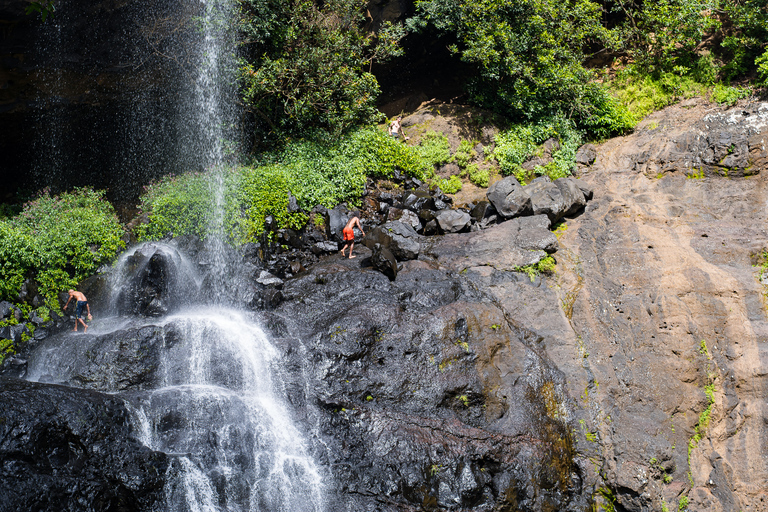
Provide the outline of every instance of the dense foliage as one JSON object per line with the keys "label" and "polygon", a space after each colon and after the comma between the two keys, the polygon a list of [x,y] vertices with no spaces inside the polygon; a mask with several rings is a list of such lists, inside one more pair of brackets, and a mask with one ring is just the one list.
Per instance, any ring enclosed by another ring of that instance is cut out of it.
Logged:
{"label": "dense foliage", "polygon": [[112,207],[105,199],[103,193],[85,188],[53,197],[45,191],[36,199],[26,204],[19,215],[8,220],[0,220],[0,298],[15,301],[25,280],[32,279],[38,285],[38,291],[48,307],[58,309],[57,294],[75,286],[79,281],[92,274],[100,265],[110,262],[124,245],[122,240],[123,230]]}
{"label": "dense foliage", "polygon": [[244,58],[239,72],[245,105],[255,114],[257,129],[284,135],[306,134],[319,129],[328,131],[336,136],[348,128],[377,121],[380,115],[374,104],[379,91],[378,80],[368,71],[373,60],[382,61],[401,52],[397,42],[404,34],[398,27],[387,24],[377,37],[363,30],[365,0],[335,0],[319,3],[308,0],[271,1],[267,0],[240,0],[241,50]]}
{"label": "dense foliage", "polygon": [[532,120],[565,112],[591,130],[603,133],[624,131],[632,127],[620,104],[611,98],[605,90],[591,83],[591,74],[582,64],[584,57],[583,47],[609,40],[609,32],[600,24],[601,10],[597,4],[587,0],[572,0],[564,2],[557,0],[484,0],[476,1],[454,0],[424,0],[416,2],[417,15],[408,21],[412,30],[424,30],[430,26],[453,39],[452,50],[476,70],[468,79],[468,90],[474,103],[518,119]]}
{"label": "dense foliage", "polygon": [[306,140],[289,143],[283,151],[262,156],[262,160],[251,165],[206,174],[196,173],[167,177],[147,187],[141,201],[141,209],[149,221],[139,227],[137,233],[140,240],[158,239],[170,236],[192,235],[207,238],[213,223],[208,216],[215,208],[215,187],[220,183],[224,215],[223,226],[229,241],[236,244],[257,240],[264,231],[264,219],[271,214],[279,227],[300,228],[307,222],[307,216],[299,212],[289,213],[287,207],[291,194],[306,212],[317,204],[330,208],[342,202],[356,203],[364,190],[368,177],[389,178],[396,170],[423,180],[433,180],[439,185],[456,186],[453,181],[436,179],[435,166],[447,161],[450,155],[447,140],[443,135],[426,136],[422,145],[409,146],[388,136],[380,129],[370,127],[355,130],[335,144]]}
{"label": "dense foliage", "polygon": [[[582,141],[581,133],[577,131],[570,120],[561,116],[556,116],[531,123],[514,125],[507,130],[500,132],[496,137],[496,147],[493,155],[498,161],[502,173],[515,176],[522,183],[528,181],[532,174],[548,175],[552,180],[570,175],[575,161],[575,154]],[[550,138],[559,142],[551,153],[552,161],[544,166],[538,167],[531,173],[522,169],[521,165],[529,156],[534,155],[541,150],[540,145]]]}

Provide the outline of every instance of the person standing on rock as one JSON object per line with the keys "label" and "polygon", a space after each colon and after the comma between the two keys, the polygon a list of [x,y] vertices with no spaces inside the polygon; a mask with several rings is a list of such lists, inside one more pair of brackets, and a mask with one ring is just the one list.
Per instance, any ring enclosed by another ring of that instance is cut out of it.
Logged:
{"label": "person standing on rock", "polygon": [[361,230],[363,237],[365,233],[361,225],[357,216],[353,216],[347,223],[343,229],[343,239],[345,244],[341,251],[342,256],[346,256],[345,251],[349,245],[349,253],[348,258],[351,259],[356,257],[351,254],[354,246],[355,235],[354,232],[354,226]]}
{"label": "person standing on rock", "polygon": [[403,137],[403,140],[408,140],[403,131],[401,126],[402,116],[399,116],[390,124],[388,132],[390,136],[396,139]]}
{"label": "person standing on rock", "polygon": [[63,309],[66,310],[69,303],[73,298],[76,300],[75,321],[74,331],[78,332],[78,321],[83,325],[83,333],[87,332],[87,325],[82,317],[85,309],[87,312],[87,317],[89,321],[92,320],[92,317],[87,299],[83,293],[81,292],[70,289],[68,291],[69,297]]}

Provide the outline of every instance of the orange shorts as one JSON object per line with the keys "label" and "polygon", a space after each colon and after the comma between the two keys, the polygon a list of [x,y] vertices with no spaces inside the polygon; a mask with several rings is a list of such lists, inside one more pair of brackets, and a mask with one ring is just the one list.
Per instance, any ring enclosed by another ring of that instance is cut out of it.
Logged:
{"label": "orange shorts", "polygon": [[343,230],[343,237],[344,241],[354,241],[355,236],[353,228],[346,228],[346,226]]}

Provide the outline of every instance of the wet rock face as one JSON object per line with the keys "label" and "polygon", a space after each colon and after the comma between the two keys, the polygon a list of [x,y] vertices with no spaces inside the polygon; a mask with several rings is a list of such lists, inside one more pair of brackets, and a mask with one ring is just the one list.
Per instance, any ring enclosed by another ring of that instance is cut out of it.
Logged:
{"label": "wet rock face", "polygon": [[289,396],[296,407],[317,406],[322,442],[317,444],[318,457],[334,469],[334,509],[361,510],[377,504],[378,510],[398,510],[422,507],[431,510],[471,510],[494,507],[518,510],[582,510],[586,504],[567,419],[569,406],[561,373],[551,363],[539,337],[508,322],[504,311],[462,277],[441,269],[405,265],[393,282],[377,272],[346,265],[319,264],[306,275],[284,283],[285,302],[267,316],[266,324],[281,326],[273,329],[275,344],[293,347],[298,339],[304,348],[288,352],[311,363],[304,366],[308,384],[288,384]]}
{"label": "wet rock face", "polygon": [[38,510],[45,511],[78,510],[87,511],[122,510],[155,510],[163,495],[164,477],[168,464],[167,455],[149,449],[136,440],[122,400],[98,393],[51,385],[38,384],[0,377],[0,457],[0,501],[4,510]]}
{"label": "wet rock face", "polygon": [[137,249],[128,257],[123,273],[123,282],[118,285],[119,293],[115,299],[117,311],[123,314],[132,314],[157,317],[166,314],[187,303],[198,292],[191,267],[185,265],[184,259],[179,251],[167,246],[148,244]]}

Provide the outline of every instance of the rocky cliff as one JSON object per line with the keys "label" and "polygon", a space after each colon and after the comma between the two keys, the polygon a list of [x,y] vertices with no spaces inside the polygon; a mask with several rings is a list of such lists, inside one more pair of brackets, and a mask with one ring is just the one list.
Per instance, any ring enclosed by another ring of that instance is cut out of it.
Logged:
{"label": "rocky cliff", "polygon": [[[328,255],[286,280],[263,280],[252,254],[231,254],[233,295],[255,310],[282,357],[285,394],[327,482],[329,510],[480,510],[583,511],[594,505],[604,510],[651,511],[682,509],[702,511],[768,510],[766,451],[766,322],[764,253],[768,248],[766,176],[768,104],[755,102],[724,109],[697,99],[649,116],[632,135],[607,141],[595,148],[597,158],[580,166],[579,181],[594,194],[584,208],[565,217],[555,232],[547,215],[526,215],[463,232],[423,236],[418,258],[401,261],[395,278],[372,269],[371,250],[356,244],[357,260]],[[19,472],[8,472],[25,464],[25,493],[48,481],[51,464],[66,478],[50,503],[74,503],[78,499],[108,499],[101,483],[115,481],[121,497],[145,488],[142,510],[157,508],[155,471],[177,455],[153,453],[153,467],[137,463],[138,435],[124,419],[132,398],[155,385],[158,353],[185,344],[170,327],[148,327],[98,335],[61,334],[44,340],[29,355],[30,365],[51,346],[67,347],[66,394],[60,386],[5,380],[0,410],[1,495],[16,493]],[[113,419],[84,430],[65,406],[56,415],[44,414],[49,403],[81,392],[94,406],[111,408]],[[125,439],[115,447],[125,456],[128,479],[72,448],[86,444],[90,436]],[[555,253],[557,272],[532,278],[519,271],[533,248]],[[24,432],[37,432],[36,442],[66,438],[57,459],[35,448]],[[88,470],[96,483],[82,491],[71,483]],[[149,281],[136,282],[136,294],[146,287],[163,288]],[[203,267],[209,259],[202,251],[194,256]],[[164,435],[172,436],[175,423],[169,423]]]}

